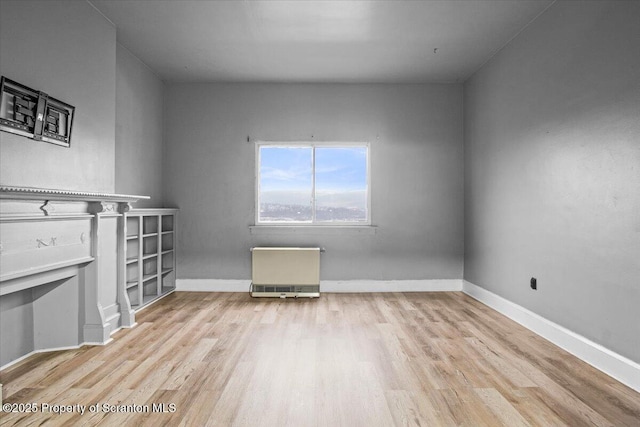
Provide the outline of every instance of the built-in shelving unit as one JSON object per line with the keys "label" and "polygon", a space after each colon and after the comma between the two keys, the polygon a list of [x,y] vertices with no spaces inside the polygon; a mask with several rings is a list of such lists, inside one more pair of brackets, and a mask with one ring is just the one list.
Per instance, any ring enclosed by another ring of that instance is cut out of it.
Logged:
{"label": "built-in shelving unit", "polygon": [[166,295],[175,289],[176,267],[175,245],[176,237],[176,221],[177,209],[135,209],[125,213],[124,223],[125,241],[124,255],[126,292],[131,310],[137,311],[153,301]]}

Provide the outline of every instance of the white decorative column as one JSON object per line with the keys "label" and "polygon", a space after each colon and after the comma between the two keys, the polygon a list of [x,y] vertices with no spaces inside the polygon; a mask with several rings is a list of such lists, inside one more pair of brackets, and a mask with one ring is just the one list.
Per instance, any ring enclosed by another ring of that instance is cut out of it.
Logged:
{"label": "white decorative column", "polygon": [[93,214],[92,239],[92,251],[96,260],[85,268],[85,283],[90,285],[85,287],[85,322],[83,334],[85,343],[103,343],[108,341],[111,333],[120,327],[120,308],[118,302],[118,262],[119,258],[118,249],[118,219],[122,216],[118,211],[118,202],[106,201],[89,203],[89,212]]}
{"label": "white decorative column", "polygon": [[[118,302],[120,309],[121,319],[120,317],[121,327],[130,328],[136,325],[135,312],[131,307],[126,287],[126,260],[124,256],[120,256],[118,264]],[[125,214],[133,208],[130,203],[119,203],[118,210],[121,215],[119,223],[118,234],[118,254],[124,254],[125,252],[126,241],[125,224],[126,219]]]}

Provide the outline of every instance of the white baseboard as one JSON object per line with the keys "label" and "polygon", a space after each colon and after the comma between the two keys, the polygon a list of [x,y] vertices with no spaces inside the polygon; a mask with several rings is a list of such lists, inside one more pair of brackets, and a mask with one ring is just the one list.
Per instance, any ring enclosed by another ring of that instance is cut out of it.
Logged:
{"label": "white baseboard", "polygon": [[465,280],[462,286],[463,292],[513,320],[610,376],[640,393],[640,364],[633,361],[610,350],[523,307]]}
{"label": "white baseboard", "polygon": [[251,281],[249,280],[215,279],[176,279],[176,291],[208,292],[249,292]]}
{"label": "white baseboard", "polygon": [[106,324],[110,325],[110,330],[109,335],[111,335],[120,329],[120,322],[121,314],[122,313],[118,312],[105,319]]}
{"label": "white baseboard", "polygon": [[[462,291],[462,279],[451,279],[449,280],[391,280],[387,281],[377,280],[367,280],[321,281],[320,286],[320,292],[338,293],[383,292],[422,292],[445,291]],[[176,279],[176,291],[215,292],[249,292],[250,280],[201,279],[200,279]]]}
{"label": "white baseboard", "polygon": [[97,346],[103,346],[108,344],[112,342],[114,338],[109,338],[108,340],[102,343],[100,342],[84,342],[77,345],[67,346],[52,348],[40,349],[32,351],[0,367],[0,371],[8,368],[28,358],[33,355],[40,353],[44,353],[58,351],[75,350],[86,345]]}
{"label": "white baseboard", "polygon": [[[33,355],[40,353],[50,352],[57,351],[74,350],[82,347],[87,345],[92,346],[105,346],[109,344],[114,340],[110,337],[109,339],[103,342],[83,342],[77,345],[40,349],[34,350],[0,367],[0,371],[10,367],[24,360]],[[136,323],[129,327],[125,326],[119,326],[114,329],[110,333],[111,336],[118,331],[123,328],[133,328],[138,324]]]}
{"label": "white baseboard", "polygon": [[443,279],[441,280],[356,280],[332,281],[321,281],[320,288],[320,292],[341,293],[398,292],[425,292],[448,291],[462,291],[462,280],[458,279]]}

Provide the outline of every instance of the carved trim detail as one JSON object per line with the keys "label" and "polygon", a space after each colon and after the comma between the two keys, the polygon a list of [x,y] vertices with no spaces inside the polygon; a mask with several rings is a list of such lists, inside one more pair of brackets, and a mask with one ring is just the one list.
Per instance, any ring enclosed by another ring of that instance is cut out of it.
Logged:
{"label": "carved trim detail", "polygon": [[50,216],[52,212],[56,211],[55,210],[55,207],[49,203],[49,200],[46,200],[42,206],[40,206],[40,210],[41,210],[44,212],[45,216]]}
{"label": "carved trim detail", "polygon": [[102,201],[104,202],[94,202],[90,203],[90,212],[95,214],[100,213],[107,213],[114,212],[116,211],[115,207],[115,203],[111,202],[106,202]]}
{"label": "carved trim detail", "polygon": [[56,246],[57,237],[51,237],[49,241],[50,242],[46,242],[46,239],[36,239],[37,247],[37,248],[53,246]]}
{"label": "carved trim detail", "polygon": [[131,195],[114,194],[95,192],[88,192],[41,188],[25,187],[8,186],[0,184],[0,197],[5,198],[21,198],[36,199],[44,196],[48,200],[53,200],[57,199],[64,200],[79,200],[96,201],[100,200],[115,201],[125,201],[132,202],[143,199],[149,199],[149,196]]}
{"label": "carved trim detail", "polygon": [[131,202],[123,202],[119,203],[119,209],[118,209],[120,213],[125,213],[131,211],[132,208],[131,203]]}

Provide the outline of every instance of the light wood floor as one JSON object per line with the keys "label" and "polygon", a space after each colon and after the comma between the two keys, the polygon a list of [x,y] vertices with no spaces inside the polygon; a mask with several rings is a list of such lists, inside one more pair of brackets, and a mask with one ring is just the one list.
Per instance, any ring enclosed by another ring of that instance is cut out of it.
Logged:
{"label": "light wood floor", "polygon": [[1,425],[81,425],[345,426],[458,425],[477,426],[640,425],[640,395],[462,293],[325,294],[318,300],[253,299],[241,293],[174,293],[138,314],[138,327],[117,332],[111,345],[37,355],[0,373],[5,402],[32,402],[64,405],[106,403],[110,405],[174,403],[177,411],[164,413],[1,414]]}

